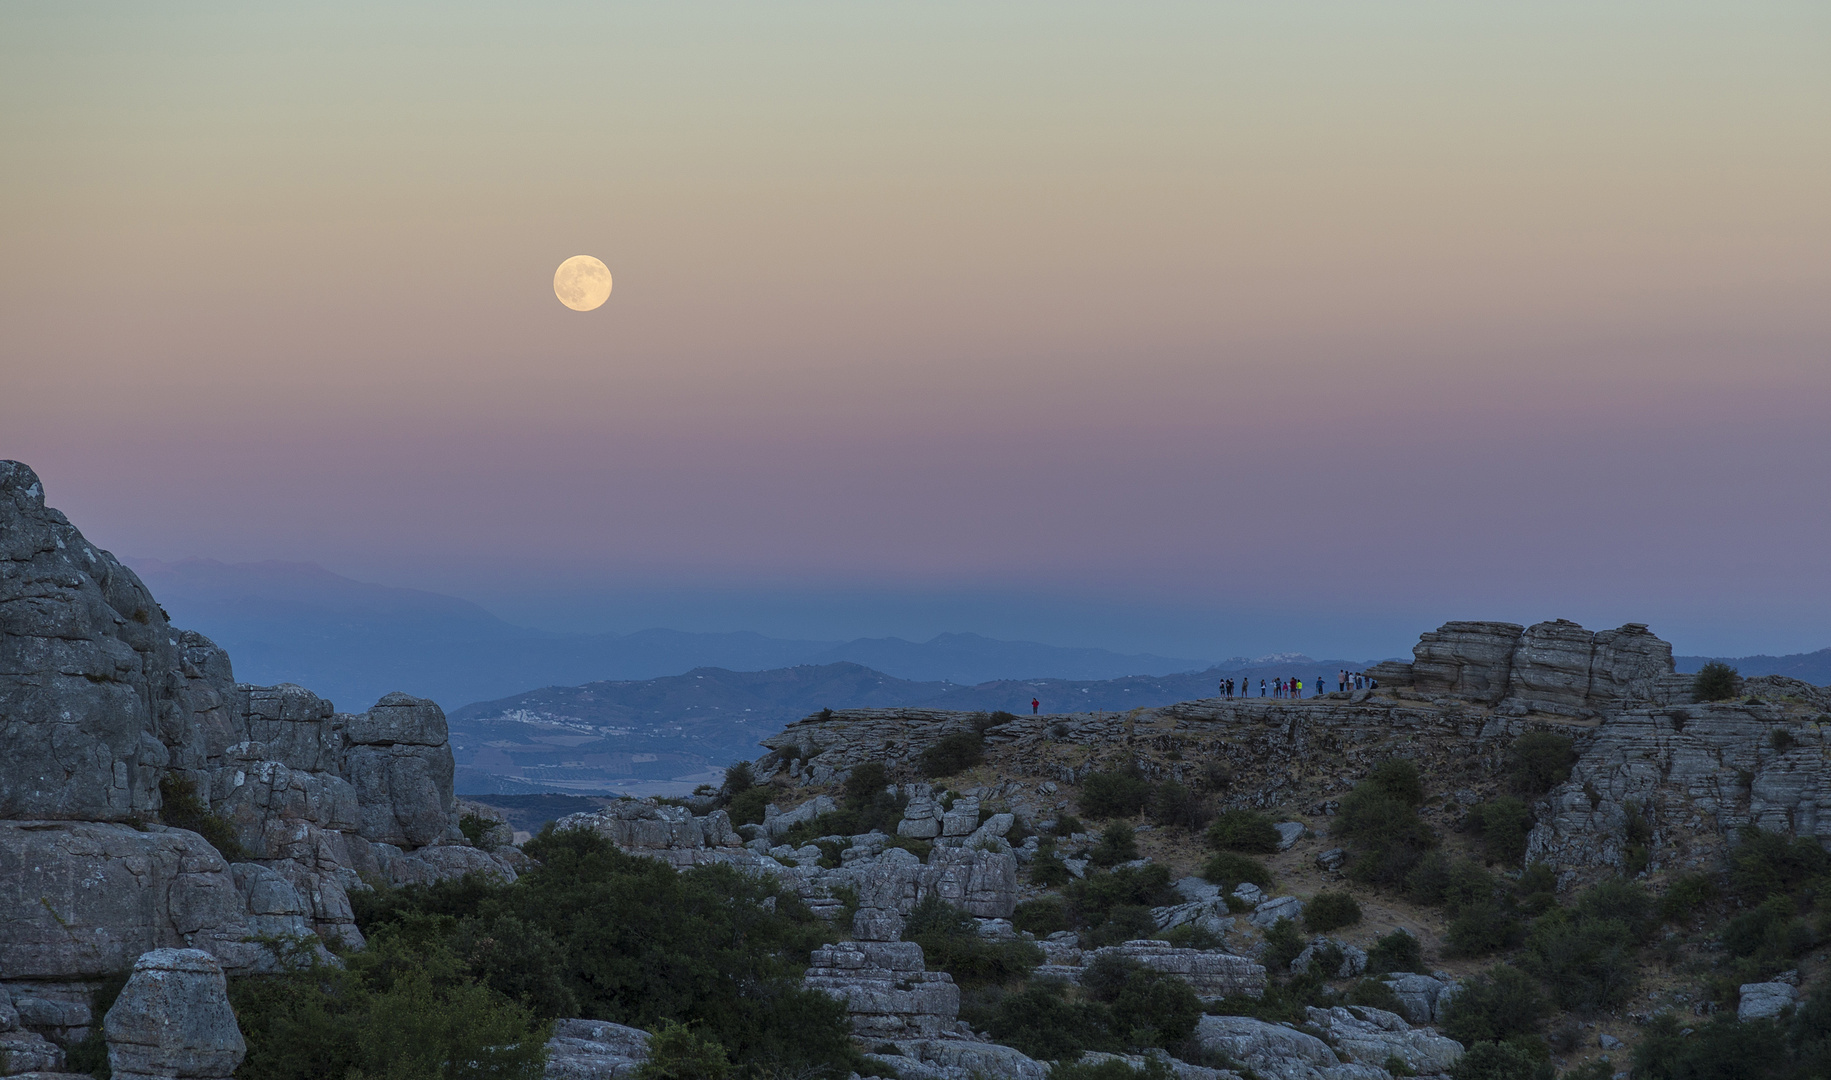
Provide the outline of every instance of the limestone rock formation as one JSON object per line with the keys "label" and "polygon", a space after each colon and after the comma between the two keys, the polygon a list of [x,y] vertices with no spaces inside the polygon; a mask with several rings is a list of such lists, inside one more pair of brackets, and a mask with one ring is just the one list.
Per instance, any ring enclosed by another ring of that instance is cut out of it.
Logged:
{"label": "limestone rock formation", "polygon": [[246,1047],[229,1002],[223,968],[212,954],[194,949],[161,949],[145,953],[134,962],[132,974],[104,1022],[110,1068],[117,1080],[170,1080],[174,1078],[227,1079],[242,1062]]}
{"label": "limestone rock formation", "polygon": [[1438,1034],[1433,1029],[1414,1029],[1401,1017],[1391,1012],[1364,1006],[1337,1007],[1328,1009],[1308,1008],[1305,1013],[1310,1024],[1324,1033],[1338,1055],[1353,1063],[1384,1068],[1389,1060],[1398,1059],[1415,1075],[1440,1075],[1450,1072],[1466,1049],[1459,1042]]}
{"label": "limestone rock formation", "polygon": [[[391,694],[366,713],[344,714],[303,688],[237,685],[228,656],[202,635],[175,628],[138,577],[45,504],[42,483],[20,462],[0,462],[0,747],[0,977],[21,1002],[20,1023],[37,1033],[77,1039],[91,1024],[86,981],[124,972],[142,953],[171,948],[201,948],[232,970],[264,970],[276,959],[255,937],[318,937],[329,943],[359,945],[347,894],[370,875],[397,882],[429,880],[479,869],[512,880],[513,862],[468,846],[456,828],[444,714],[431,702]],[[174,819],[206,828],[208,816],[219,822],[224,854],[198,833],[159,822]]]}
{"label": "limestone rock formation", "polygon": [[545,1080],[628,1080],[648,1058],[649,1033],[640,1029],[607,1022],[582,1019],[561,1019],[554,1022],[552,1033],[546,1045],[548,1058],[544,1073]]}
{"label": "limestone rock formation", "polygon": [[1194,1037],[1206,1052],[1222,1054],[1249,1067],[1266,1080],[1389,1080],[1389,1074],[1381,1067],[1343,1062],[1323,1039],[1298,1030],[1248,1017],[1234,1016],[1204,1016],[1199,1019]]}
{"label": "limestone rock formation", "polygon": [[959,990],[948,973],[925,971],[922,947],[914,942],[848,942],[821,947],[813,953],[804,984],[846,1001],[855,1034],[875,1038],[931,1037],[954,1029],[960,1002]]}
{"label": "limestone rock formation", "polygon": [[1085,960],[1090,964],[1105,956],[1117,956],[1183,979],[1206,1001],[1239,995],[1261,997],[1266,987],[1266,968],[1246,958],[1217,951],[1174,947],[1170,943],[1157,940],[1135,940],[1096,950],[1086,955]]}

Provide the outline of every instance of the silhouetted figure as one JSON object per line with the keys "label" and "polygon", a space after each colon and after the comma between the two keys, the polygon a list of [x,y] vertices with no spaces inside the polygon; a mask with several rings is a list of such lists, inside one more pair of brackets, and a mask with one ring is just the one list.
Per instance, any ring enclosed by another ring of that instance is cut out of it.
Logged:
{"label": "silhouetted figure", "polygon": [[1040,700],[1033,697],[1032,703],[1033,715],[1037,714],[1040,709]]}

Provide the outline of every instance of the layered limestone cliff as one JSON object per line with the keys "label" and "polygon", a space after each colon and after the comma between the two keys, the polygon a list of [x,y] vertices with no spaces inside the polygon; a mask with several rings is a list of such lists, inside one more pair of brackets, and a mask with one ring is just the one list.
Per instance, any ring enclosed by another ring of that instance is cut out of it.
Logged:
{"label": "layered limestone cliff", "polygon": [[[89,981],[128,971],[144,952],[169,948],[202,949],[232,973],[271,965],[274,953],[261,939],[290,938],[359,945],[347,894],[370,880],[414,881],[480,870],[513,878],[512,862],[469,846],[455,826],[451,757],[443,714],[435,703],[393,693],[362,714],[345,714],[298,686],[258,687],[235,683],[229,657],[202,635],[175,628],[138,577],[45,504],[43,487],[33,471],[18,462],[0,462],[0,828],[0,982],[30,1028],[63,1039],[80,1038],[94,1020],[87,1007]],[[196,832],[163,824],[173,795],[224,823],[223,851]]]}

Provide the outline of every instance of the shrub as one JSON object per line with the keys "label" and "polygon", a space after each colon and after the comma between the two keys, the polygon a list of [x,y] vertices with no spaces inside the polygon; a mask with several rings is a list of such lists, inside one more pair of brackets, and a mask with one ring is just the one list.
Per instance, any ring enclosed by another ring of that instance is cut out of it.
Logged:
{"label": "shrub", "polygon": [[1121,905],[1148,908],[1175,903],[1180,898],[1173,886],[1169,869],[1161,864],[1152,863],[1141,867],[1122,867],[1106,872],[1097,872],[1070,884],[1064,892],[1072,913],[1082,924],[1097,925]]}
{"label": "shrub", "polygon": [[869,807],[881,797],[889,796],[889,777],[887,768],[880,762],[871,761],[858,764],[852,768],[842,788],[842,804],[851,808]]}
{"label": "shrub", "polygon": [[1661,919],[1671,921],[1687,917],[1717,897],[1718,893],[1717,882],[1711,874],[1698,873],[1674,878],[1668,883],[1666,891],[1660,899],[1658,909]]}
{"label": "shrub", "polygon": [[721,791],[728,798],[733,798],[747,791],[754,786],[754,775],[751,764],[747,761],[740,761],[726,768]]}
{"label": "shrub", "polygon": [[1645,941],[1657,926],[1653,899],[1646,889],[1634,883],[1615,878],[1599,882],[1582,893],[1572,907],[1578,918],[1591,921],[1616,920],[1621,922],[1636,941]]}
{"label": "shrub", "polygon": [[1557,888],[1557,875],[1546,863],[1538,862],[1527,867],[1513,885],[1515,901],[1521,909],[1532,915],[1539,915],[1557,906],[1556,894]]}
{"label": "shrub", "polygon": [[1405,880],[1405,892],[1416,904],[1439,905],[1444,903],[1450,883],[1452,864],[1450,859],[1442,853],[1433,851],[1423,856],[1408,873]]}
{"label": "shrub", "polygon": [[1090,997],[1109,1008],[1112,1019],[1112,1034],[1124,1045],[1134,1048],[1155,1047],[1166,1048],[1190,1038],[1201,1013],[1201,1004],[1193,989],[1183,979],[1116,956],[1102,956],[1082,970],[1081,984]]}
{"label": "shrub", "polygon": [[215,813],[198,793],[194,781],[180,774],[168,772],[160,780],[161,805],[160,818],[162,824],[198,833],[229,862],[249,861],[253,856],[239,843],[235,826],[226,819]]}
{"label": "shrub", "polygon": [[911,911],[904,928],[903,939],[921,944],[928,969],[948,972],[961,987],[1003,985],[1022,979],[1044,960],[1042,950],[1032,943],[1022,940],[993,941],[980,937],[973,917],[948,903],[937,894],[932,893]]}
{"label": "shrub", "polygon": [[1770,746],[1776,753],[1783,754],[1791,750],[1797,743],[1795,736],[1787,728],[1775,728],[1770,732],[1769,741]]}
{"label": "shrub", "polygon": [[1156,924],[1149,907],[1136,904],[1122,904],[1111,909],[1102,921],[1093,926],[1084,936],[1086,943],[1094,947],[1104,947],[1119,944],[1127,941],[1149,939],[1156,931]]}
{"label": "shrub", "polygon": [[1352,895],[1344,891],[1320,891],[1304,907],[1303,918],[1306,928],[1312,932],[1321,933],[1360,922],[1362,918],[1361,908]]}
{"label": "shrub", "polygon": [[1227,852],[1222,852],[1211,857],[1203,867],[1202,877],[1221,888],[1224,893],[1230,893],[1241,883],[1250,882],[1263,888],[1269,888],[1275,880],[1265,864],[1248,856]]}
{"label": "shrub", "polygon": [[1139,851],[1136,843],[1134,830],[1130,826],[1115,821],[1103,831],[1100,840],[1089,854],[1090,861],[1100,867],[1110,867],[1139,858]]}
{"label": "shrub", "polygon": [[1086,832],[1083,824],[1079,819],[1067,814],[1058,815],[1054,828],[1052,830],[1053,835],[1059,838],[1067,838],[1077,833]]}
{"label": "shrub", "polygon": [[652,1033],[649,1042],[649,1057],[635,1072],[635,1080],[724,1080],[733,1070],[725,1050],[716,1040],[695,1035],[687,1025],[664,1021]]}
{"label": "shrub", "polygon": [[1135,769],[1120,769],[1090,774],[1083,779],[1079,802],[1081,811],[1097,819],[1132,816],[1142,811],[1150,800],[1151,786]]}
{"label": "shrub", "polygon": [[1032,884],[1046,888],[1058,888],[1067,884],[1073,880],[1073,876],[1062,859],[1055,852],[1052,845],[1040,846],[1030,865],[1029,877]]}
{"label": "shrub", "polygon": [[1517,946],[1525,936],[1525,924],[1500,903],[1491,900],[1463,906],[1446,929],[1445,940],[1449,953],[1456,956],[1479,957]]}
{"label": "shrub", "polygon": [[1740,1080],[1744,1077],[1819,1077],[1823,1072],[1787,1069],[1789,1056],[1796,1058],[1802,1046],[1788,1038],[1789,1033],[1771,1019],[1739,1023],[1732,1014],[1695,1026],[1666,1013],[1652,1019],[1632,1058],[1635,1080]]}
{"label": "shrub", "polygon": [[921,754],[921,765],[924,775],[932,779],[954,775],[981,763],[984,757],[984,738],[978,731],[957,733],[945,736]]}
{"label": "shrub", "polygon": [[1499,885],[1495,878],[1476,862],[1464,859],[1451,864],[1445,877],[1441,901],[1451,914],[1456,914],[1473,905],[1490,905],[1494,903],[1499,891]]}
{"label": "shrub", "polygon": [[1729,883],[1733,892],[1747,900],[1760,901],[1773,894],[1795,892],[1812,879],[1831,872],[1831,857],[1816,839],[1802,836],[1791,840],[1779,833],[1761,830],[1751,825],[1744,825],[1738,833],[1738,842],[1730,857]]}
{"label": "shrub", "polygon": [[1731,919],[1724,928],[1722,940],[1725,947],[1733,956],[1754,958],[1762,967],[1775,971],[1788,961],[1809,951],[1816,944],[1817,936],[1805,920],[1796,917],[1796,905],[1790,896],[1774,895],[1758,906]]}
{"label": "shrub", "polygon": [[1377,765],[1362,783],[1368,785],[1380,794],[1413,807],[1423,804],[1424,790],[1421,775],[1415,762],[1402,758],[1390,758]]}
{"label": "shrub", "polygon": [[1451,1071],[1452,1080],[1552,1080],[1556,1075],[1555,1068],[1523,1046],[1511,1043],[1484,1042],[1471,1046]]}
{"label": "shrub", "polygon": [[1397,972],[1420,972],[1423,967],[1421,947],[1417,939],[1407,931],[1398,929],[1378,939],[1368,951],[1367,968],[1368,975],[1379,975]]}
{"label": "shrub", "polygon": [[1219,850],[1258,853],[1262,854],[1275,852],[1281,839],[1272,821],[1267,815],[1253,810],[1235,809],[1222,812],[1209,827],[1206,835],[1209,845]]}
{"label": "shrub", "polygon": [[1379,766],[1374,775],[1356,785],[1343,800],[1332,831],[1348,839],[1355,851],[1348,871],[1352,877],[1365,882],[1390,885],[1402,882],[1437,840],[1434,833],[1419,817],[1410,796],[1419,793],[1406,779],[1416,780],[1416,769],[1410,762],[1396,759]]}
{"label": "shrub", "polygon": [[1482,838],[1486,857],[1489,862],[1518,867],[1524,860],[1528,835],[1532,825],[1532,815],[1524,801],[1512,796],[1501,796],[1471,810],[1468,821],[1470,828]]}
{"label": "shrub", "polygon": [[1224,939],[1207,928],[1196,923],[1190,922],[1179,925],[1156,935],[1158,939],[1166,941],[1175,947],[1202,950],[1223,948],[1225,944]]}
{"label": "shrub", "polygon": [[459,823],[460,832],[477,848],[493,849],[493,845],[486,847],[488,833],[499,823],[496,819],[488,818],[476,813],[468,813],[461,817]]}
{"label": "shrub", "polygon": [[1069,923],[1065,904],[1058,898],[1051,895],[1018,903],[1013,913],[1012,920],[1015,929],[1042,937],[1068,928]]}
{"label": "shrub", "polygon": [[1634,935],[1621,920],[1580,920],[1555,912],[1537,921],[1528,939],[1524,966],[1546,982],[1560,1007],[1585,1014],[1620,1005],[1633,992],[1638,978],[1634,955]]}
{"label": "shrub", "polygon": [[1527,976],[1513,967],[1497,966],[1466,978],[1446,1009],[1442,1029],[1445,1034],[1467,1046],[1536,1033],[1541,1027],[1548,1011],[1545,1000]]}
{"label": "shrub", "polygon": [[765,817],[766,808],[771,802],[771,790],[766,786],[751,786],[739,792],[732,797],[726,809],[733,825],[754,824],[761,824]]}
{"label": "shrub", "polygon": [[1265,951],[1262,958],[1268,970],[1281,972],[1288,971],[1291,963],[1308,946],[1308,942],[1300,933],[1296,923],[1288,918],[1279,918],[1264,934]]}
{"label": "shrub", "polygon": [[1110,1011],[1096,1002],[1068,1000],[1065,995],[1065,985],[1055,980],[1040,980],[1002,998],[987,1021],[986,1028],[996,1040],[1036,1059],[1071,1061],[1087,1050],[1110,1050],[1119,1048],[1110,1031]]}
{"label": "shrub", "polygon": [[1201,829],[1211,815],[1205,800],[1187,786],[1173,780],[1166,780],[1156,786],[1151,795],[1147,810],[1152,821],[1161,826],[1183,828],[1192,832]]}
{"label": "shrub", "polygon": [[1693,697],[1699,701],[1717,701],[1730,699],[1736,695],[1740,679],[1737,670],[1729,665],[1718,661],[1712,661],[1702,666],[1693,679],[1691,689]]}
{"label": "shrub", "polygon": [[1346,994],[1349,1004],[1375,1008],[1403,1015],[1403,1006],[1395,991],[1384,982],[1373,978],[1363,978],[1353,985]]}
{"label": "shrub", "polygon": [[1567,780],[1577,757],[1572,739],[1550,732],[1532,732],[1520,736],[1512,745],[1511,781],[1516,790],[1531,795],[1543,794]]}

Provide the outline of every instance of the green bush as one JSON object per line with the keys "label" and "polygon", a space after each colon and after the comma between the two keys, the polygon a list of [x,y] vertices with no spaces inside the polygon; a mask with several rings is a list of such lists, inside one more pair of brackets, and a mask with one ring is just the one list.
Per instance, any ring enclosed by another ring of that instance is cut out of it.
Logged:
{"label": "green bush", "polygon": [[1345,891],[1320,891],[1304,906],[1303,919],[1307,929],[1315,933],[1322,933],[1360,922],[1362,918],[1361,908],[1353,896]]}
{"label": "green bush", "polygon": [[1648,891],[1635,883],[1616,878],[1600,881],[1583,892],[1573,904],[1574,914],[1580,919],[1591,921],[1617,920],[1623,924],[1637,943],[1648,939],[1657,926],[1654,899]]}
{"label": "green bush", "polygon": [[771,802],[772,791],[768,786],[750,786],[733,795],[726,808],[733,825],[760,824],[764,821],[766,809]]}
{"label": "green bush", "polygon": [[1081,821],[1071,815],[1061,813],[1056,820],[1052,833],[1056,838],[1068,838],[1077,833],[1082,833],[1086,831]]}
{"label": "green bush", "polygon": [[1176,903],[1180,896],[1174,888],[1168,867],[1154,863],[1140,867],[1120,867],[1111,871],[1090,873],[1087,877],[1071,883],[1065,891],[1071,912],[1080,923],[1087,924],[1097,923],[1118,906],[1156,907]]}
{"label": "green bush", "polygon": [[1110,1011],[1095,1001],[1067,999],[1065,985],[1056,980],[1038,980],[1001,999],[986,1024],[986,1029],[996,1040],[1038,1060],[1072,1061],[1088,1050],[1110,1051],[1120,1049],[1111,1032]]}
{"label": "green bush", "polygon": [[1351,987],[1346,996],[1349,1004],[1380,1009],[1389,1012],[1402,1015],[1404,1011],[1402,1003],[1393,989],[1384,982],[1373,978],[1363,978]]}
{"label": "green bush", "polygon": [[1528,865],[1513,884],[1514,902],[1524,911],[1533,915],[1539,915],[1557,906],[1557,879],[1555,871],[1545,863],[1539,862]]}
{"label": "green bush", "polygon": [[1079,802],[1081,811],[1096,819],[1133,816],[1143,811],[1149,801],[1152,791],[1150,783],[1135,769],[1119,769],[1094,773],[1083,778]]}
{"label": "green bush", "polygon": [[1405,881],[1405,891],[1409,898],[1418,904],[1439,905],[1444,903],[1450,883],[1452,863],[1448,856],[1440,852],[1433,851],[1421,857],[1417,863],[1407,874]]}
{"label": "green bush", "polygon": [[695,1035],[687,1025],[665,1021],[652,1032],[649,1042],[649,1057],[636,1071],[634,1080],[724,1080],[732,1073],[732,1065],[725,1050],[716,1040]]}
{"label": "green bush", "polygon": [[1555,1067],[1525,1047],[1511,1043],[1484,1042],[1471,1046],[1451,1071],[1452,1080],[1552,1080],[1556,1075]]}
{"label": "green bush", "polygon": [[1531,732],[1520,736],[1512,745],[1510,775],[1515,790],[1531,795],[1542,795],[1567,780],[1577,759],[1573,742],[1569,737],[1548,732]]}
{"label": "green bush", "polygon": [[1633,1074],[1636,1080],[1742,1080],[1748,1078],[1787,1080],[1817,1080],[1830,1074],[1813,1068],[1831,1063],[1823,1054],[1822,1042],[1815,1048],[1809,1038],[1797,1038],[1797,1014],[1794,1030],[1772,1020],[1737,1021],[1733,1013],[1699,1025],[1664,1013],[1653,1018],[1632,1056]]}
{"label": "green bush", "polygon": [[1466,978],[1446,1009],[1442,1029],[1445,1034],[1467,1046],[1536,1034],[1542,1026],[1548,1011],[1546,1002],[1530,978],[1513,967],[1501,965]]}
{"label": "green bush", "polygon": [[1356,785],[1342,800],[1332,831],[1348,840],[1355,852],[1347,872],[1358,881],[1392,886],[1404,881],[1437,841],[1434,833],[1417,814],[1416,805],[1422,794],[1414,764],[1395,758],[1379,766],[1370,777]]}
{"label": "green bush", "polygon": [[1147,810],[1152,821],[1161,826],[1183,828],[1192,832],[1201,829],[1212,815],[1206,800],[1187,786],[1173,780],[1166,780],[1155,787],[1151,794]]}
{"label": "green bush", "polygon": [[1176,947],[1202,950],[1219,949],[1225,946],[1224,939],[1210,930],[1193,922],[1179,925],[1157,934],[1157,938],[1165,941]]}
{"label": "green bush", "polygon": [[956,733],[943,737],[921,754],[920,758],[923,774],[932,779],[955,775],[981,763],[984,758],[984,736],[977,731]]}
{"label": "green bush", "polygon": [[726,768],[721,790],[728,799],[734,798],[753,788],[755,781],[751,764],[747,761],[740,761]]}
{"label": "green bush", "polygon": [[1638,973],[1635,957],[1635,937],[1627,925],[1619,919],[1596,920],[1575,918],[1559,910],[1539,919],[1528,936],[1524,967],[1544,980],[1561,1008],[1586,1014],[1621,1005],[1636,988]]}
{"label": "green bush", "polygon": [[[665,1021],[692,1024],[697,1035],[717,1041],[744,1070],[853,1070],[855,1061],[844,1004],[800,985],[810,952],[831,933],[789,887],[723,866],[705,866],[678,873],[661,861],[627,855],[594,832],[548,828],[523,847],[538,862],[511,885],[474,877],[353,896],[360,929],[373,940],[389,935],[451,950],[479,986],[506,999],[527,997],[538,1020],[555,1015],[584,1016],[651,1029]],[[341,1066],[298,1075],[345,1075]],[[503,941],[504,928],[514,929],[518,939]]]}
{"label": "green bush", "polygon": [[1281,839],[1270,817],[1257,811],[1242,809],[1233,809],[1222,812],[1207,829],[1206,838],[1209,845],[1219,850],[1265,854],[1275,852]]}
{"label": "green bush", "polygon": [[1230,893],[1241,883],[1249,882],[1264,888],[1269,888],[1275,879],[1265,864],[1251,857],[1230,852],[1223,852],[1213,856],[1205,863],[1202,874],[1205,879],[1221,888],[1224,893]]}
{"label": "green bush", "polygon": [[1674,878],[1668,884],[1665,892],[1660,898],[1658,909],[1661,919],[1671,921],[1686,918],[1716,898],[1718,894],[1717,882],[1711,874],[1698,873]]}
{"label": "green bush", "polygon": [[1451,864],[1445,880],[1441,901],[1452,915],[1472,905],[1492,905],[1500,894],[1500,885],[1496,878],[1474,861],[1465,859]]}
{"label": "green bush", "polygon": [[1017,904],[1012,917],[1013,927],[1020,932],[1026,932],[1042,937],[1069,928],[1067,909],[1060,898],[1052,896],[1040,897]]}
{"label": "green bush", "polygon": [[1039,848],[1030,865],[1029,878],[1032,884],[1046,888],[1058,888],[1067,884],[1073,880],[1073,876],[1062,859],[1055,851],[1052,842],[1045,841]]}
{"label": "green bush", "polygon": [[198,793],[194,781],[180,774],[168,772],[160,780],[161,804],[160,819],[164,825],[198,833],[229,862],[249,861],[253,856],[239,843],[235,826],[226,819],[215,813]]}
{"label": "green bush", "polygon": [[1831,856],[1815,838],[1801,836],[1790,840],[1782,834],[1745,825],[1738,831],[1737,843],[1730,856],[1729,884],[1732,892],[1747,901],[1759,902],[1776,893],[1796,893],[1815,878],[1831,873]]}
{"label": "green bush", "polygon": [[1261,959],[1269,971],[1288,972],[1291,963],[1309,944],[1300,932],[1296,923],[1288,918],[1279,918],[1264,934],[1265,950]]}
{"label": "green bush", "polygon": [[1498,902],[1490,900],[1463,906],[1451,921],[1445,933],[1446,953],[1463,957],[1486,956],[1518,945],[1525,937],[1526,930],[1524,922]]}
{"label": "green bush", "polygon": [[1735,697],[1740,679],[1736,669],[1719,661],[1712,661],[1702,666],[1693,679],[1691,689],[1693,697],[1701,702],[1726,700]]}
{"label": "green bush", "polygon": [[1115,907],[1107,913],[1103,920],[1093,925],[1082,935],[1086,944],[1096,948],[1116,945],[1127,941],[1149,939],[1156,933],[1156,924],[1149,907],[1143,905],[1128,904]]}
{"label": "green bush", "polygon": [[1768,971],[1778,970],[1791,960],[1811,950],[1817,943],[1817,934],[1805,920],[1797,917],[1797,906],[1790,896],[1779,894],[1771,897],[1758,906],[1734,917],[1725,925],[1722,936],[1723,945],[1733,956],[1751,958]]}
{"label": "green bush", "polygon": [[1120,822],[1113,822],[1103,831],[1099,841],[1089,854],[1090,861],[1097,866],[1110,868],[1121,863],[1139,859],[1139,852],[1134,831],[1130,826]]}
{"label": "green bush", "polygon": [[1201,1014],[1201,1004],[1193,989],[1183,979],[1117,956],[1101,956],[1082,970],[1081,986],[1093,1000],[1108,1007],[1111,1017],[1111,1030],[1117,1041],[1130,1048],[1167,1047],[1189,1039]]}
{"label": "green bush", "polygon": [[476,813],[469,813],[462,816],[459,821],[460,832],[478,848],[486,848],[486,838],[491,830],[499,823],[496,819],[488,818]]}
{"label": "green bush", "polygon": [[871,761],[858,764],[851,769],[841,789],[842,804],[855,809],[870,806],[882,798],[896,799],[889,791],[890,780],[886,766],[880,762]]}
{"label": "green bush", "polygon": [[994,941],[981,937],[972,916],[948,903],[937,894],[931,893],[912,910],[905,923],[903,939],[921,944],[928,970],[947,971],[962,988],[1009,984],[1024,978],[1045,959],[1041,949],[1031,942],[1023,940]]}
{"label": "green bush", "polygon": [[1378,975],[1400,972],[1419,973],[1423,967],[1421,947],[1417,939],[1407,931],[1398,929],[1379,938],[1368,951],[1367,968],[1368,975]]}
{"label": "green bush", "polygon": [[1517,867],[1523,862],[1529,833],[1533,823],[1531,813],[1525,802],[1513,796],[1502,796],[1471,809],[1468,820],[1471,830],[1481,837],[1488,862]]}

